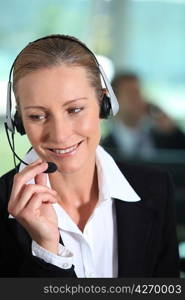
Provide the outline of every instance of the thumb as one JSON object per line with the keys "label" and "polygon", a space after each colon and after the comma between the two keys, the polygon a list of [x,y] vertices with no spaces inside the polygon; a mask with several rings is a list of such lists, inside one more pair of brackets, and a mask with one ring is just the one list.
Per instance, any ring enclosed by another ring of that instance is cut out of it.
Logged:
{"label": "thumb", "polygon": [[35,176],[35,183],[37,184],[46,186],[47,182],[47,174],[45,173],[41,173]]}

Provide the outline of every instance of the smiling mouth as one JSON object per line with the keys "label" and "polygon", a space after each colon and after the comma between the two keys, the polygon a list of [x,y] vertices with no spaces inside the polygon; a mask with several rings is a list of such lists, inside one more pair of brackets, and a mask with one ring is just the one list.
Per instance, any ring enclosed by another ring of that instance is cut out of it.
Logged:
{"label": "smiling mouth", "polygon": [[69,153],[77,149],[77,148],[82,142],[82,141],[70,147],[63,149],[51,148],[53,149],[49,148],[49,150],[57,154],[64,154]]}

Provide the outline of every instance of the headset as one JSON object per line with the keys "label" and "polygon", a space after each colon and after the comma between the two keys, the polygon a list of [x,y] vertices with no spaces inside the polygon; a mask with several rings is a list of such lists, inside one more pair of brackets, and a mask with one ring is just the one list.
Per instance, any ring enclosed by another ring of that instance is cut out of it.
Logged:
{"label": "headset", "polygon": [[[103,95],[100,105],[100,119],[106,119],[112,116],[116,115],[119,109],[119,105],[116,97],[109,81],[102,67],[99,63],[95,55],[85,44],[74,37],[67,35],[57,34],[49,35],[35,40],[35,41],[31,42],[18,54],[13,63],[10,70],[8,83],[7,90],[7,94],[6,115],[4,124],[7,136],[10,147],[13,153],[15,166],[16,166],[15,157],[24,164],[29,165],[21,159],[15,152],[14,143],[14,139],[15,129],[19,134],[23,135],[26,133],[23,124],[21,117],[18,111],[16,111],[12,118],[12,101],[11,97],[12,89],[12,84],[11,80],[14,67],[15,63],[20,55],[24,50],[28,46],[39,41],[47,39],[51,39],[60,38],[63,40],[67,40],[72,41],[80,45],[89,52],[89,53],[93,58],[98,68],[101,77],[105,85],[105,88],[102,87]],[[12,142],[10,141],[10,137],[8,131],[10,131],[12,135]],[[49,169],[50,164],[54,164],[49,162],[48,167]],[[49,173],[47,168],[45,172]],[[51,171],[54,168],[50,167]]]}

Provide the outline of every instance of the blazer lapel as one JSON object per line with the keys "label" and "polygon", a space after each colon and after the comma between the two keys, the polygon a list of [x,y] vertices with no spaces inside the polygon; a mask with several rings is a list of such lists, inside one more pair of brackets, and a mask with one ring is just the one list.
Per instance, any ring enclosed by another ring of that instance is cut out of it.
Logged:
{"label": "blazer lapel", "polygon": [[146,276],[147,268],[147,247],[151,235],[152,225],[154,218],[155,214],[152,210],[147,208],[142,205],[142,200],[138,202],[127,202],[115,199],[116,214],[117,220],[118,247],[118,277],[142,277]]}

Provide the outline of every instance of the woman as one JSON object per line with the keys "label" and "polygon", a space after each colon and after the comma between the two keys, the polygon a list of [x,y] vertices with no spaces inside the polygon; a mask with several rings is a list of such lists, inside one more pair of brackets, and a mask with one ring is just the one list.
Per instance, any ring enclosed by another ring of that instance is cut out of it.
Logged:
{"label": "woman", "polygon": [[[13,87],[16,99],[18,118],[30,141],[33,148],[25,157],[28,166],[21,164],[18,174],[14,169],[0,179],[1,215],[1,234],[3,240],[0,256],[1,263],[0,268],[1,276],[64,277],[158,277],[178,276],[178,257],[171,187],[166,173],[144,168],[121,165],[117,166],[111,157],[99,146],[100,136],[100,124],[103,96],[105,92],[102,88],[100,77],[100,70],[94,55],[80,42],[74,38],[57,35],[38,40],[28,45],[18,56],[13,66]],[[48,168],[47,160],[57,164],[57,171],[49,174],[42,173]]]}

